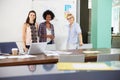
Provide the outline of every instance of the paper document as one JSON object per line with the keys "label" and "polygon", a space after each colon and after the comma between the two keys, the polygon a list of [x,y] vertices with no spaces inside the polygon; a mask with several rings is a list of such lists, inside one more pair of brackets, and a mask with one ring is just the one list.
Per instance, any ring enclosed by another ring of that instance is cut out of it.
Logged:
{"label": "paper document", "polygon": [[79,49],[88,49],[93,48],[91,43],[87,43],[89,44],[84,44],[81,46],[79,46]]}
{"label": "paper document", "polygon": [[106,64],[102,63],[84,63],[86,64],[83,63],[81,64],[72,64],[72,67],[75,69],[88,69],[92,70],[90,69],[95,70],[100,70],[105,69],[106,70],[107,69],[108,71],[109,68]]}
{"label": "paper document", "polygon": [[28,58],[35,57],[37,56],[29,55],[19,55],[17,56],[7,56],[7,58]]}
{"label": "paper document", "polygon": [[0,59],[4,59],[8,57],[5,56],[0,56]]}
{"label": "paper document", "polygon": [[96,63],[57,63],[57,66],[59,70],[111,70],[113,69],[104,63],[98,63],[94,62]]}
{"label": "paper document", "polygon": [[83,53],[89,54],[90,53],[100,53],[100,51],[83,51]]}
{"label": "paper document", "polygon": [[45,54],[48,56],[59,56],[61,54],[71,54],[72,52],[59,51],[45,51]]}

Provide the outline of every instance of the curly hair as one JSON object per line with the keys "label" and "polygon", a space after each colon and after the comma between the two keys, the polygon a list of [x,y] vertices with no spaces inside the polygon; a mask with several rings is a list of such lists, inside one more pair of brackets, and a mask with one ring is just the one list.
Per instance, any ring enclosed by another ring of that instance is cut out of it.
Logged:
{"label": "curly hair", "polygon": [[43,13],[43,17],[45,21],[46,20],[46,16],[49,15],[51,15],[51,20],[53,20],[55,16],[53,12],[51,10],[47,10]]}

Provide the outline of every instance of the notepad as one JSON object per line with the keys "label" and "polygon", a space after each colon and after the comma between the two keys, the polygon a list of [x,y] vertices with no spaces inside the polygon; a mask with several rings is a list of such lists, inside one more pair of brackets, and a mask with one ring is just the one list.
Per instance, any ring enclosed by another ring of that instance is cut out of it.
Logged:
{"label": "notepad", "polygon": [[61,63],[57,63],[57,66],[58,70],[112,70],[112,68],[104,63],[65,63],[59,62]]}

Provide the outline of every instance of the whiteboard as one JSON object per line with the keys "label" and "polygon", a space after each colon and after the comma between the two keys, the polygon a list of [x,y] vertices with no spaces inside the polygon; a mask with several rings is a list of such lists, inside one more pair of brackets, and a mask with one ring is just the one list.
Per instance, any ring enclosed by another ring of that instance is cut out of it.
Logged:
{"label": "whiteboard", "polygon": [[[68,22],[65,17],[66,16],[65,13],[69,12],[73,14],[75,17],[76,15],[76,0],[33,0],[32,5],[32,9],[36,11],[37,15],[37,22],[40,23],[44,21],[42,16],[44,11],[48,10],[48,9],[52,11],[55,15],[55,19],[50,22],[54,25],[55,35],[55,40],[56,48],[59,49],[65,49],[66,45],[67,37],[68,30],[67,30],[66,26],[68,23]],[[75,18],[76,20],[76,17]]]}

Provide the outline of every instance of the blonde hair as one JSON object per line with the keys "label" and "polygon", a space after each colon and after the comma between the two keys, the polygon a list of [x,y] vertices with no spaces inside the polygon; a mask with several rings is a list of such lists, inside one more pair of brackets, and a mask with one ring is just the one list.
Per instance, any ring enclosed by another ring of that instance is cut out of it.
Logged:
{"label": "blonde hair", "polygon": [[69,15],[70,16],[74,19],[74,18],[73,14],[69,13],[68,13],[66,17],[68,20]]}

